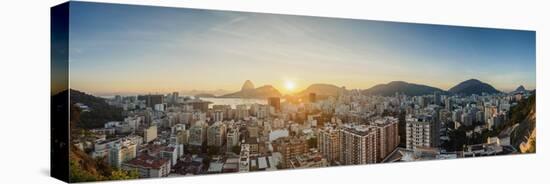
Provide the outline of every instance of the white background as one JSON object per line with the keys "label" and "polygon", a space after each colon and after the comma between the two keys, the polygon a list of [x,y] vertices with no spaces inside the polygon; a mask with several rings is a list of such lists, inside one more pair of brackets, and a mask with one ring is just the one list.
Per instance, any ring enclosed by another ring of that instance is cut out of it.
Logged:
{"label": "white background", "polygon": [[[549,17],[550,6],[541,1],[494,1],[464,0],[455,2],[434,0],[384,1],[375,2],[338,0],[318,2],[314,0],[177,0],[105,0],[101,2],[110,2],[230,10],[277,13],[409,22],[537,30],[537,104],[538,112],[537,123],[538,149],[536,154],[516,156],[509,156],[393,164],[385,164],[331,168],[239,174],[233,174],[126,181],[121,183],[318,183],[396,183],[400,182],[427,183],[540,183],[548,178],[549,169],[548,132],[549,113],[548,84],[550,69],[548,64],[550,39],[549,19],[543,17]],[[1,46],[0,57],[0,183],[63,183],[58,180],[49,177],[49,143],[50,51],[49,8],[64,1],[57,0],[38,0],[34,1],[12,0],[2,0],[0,8],[0,42]]]}

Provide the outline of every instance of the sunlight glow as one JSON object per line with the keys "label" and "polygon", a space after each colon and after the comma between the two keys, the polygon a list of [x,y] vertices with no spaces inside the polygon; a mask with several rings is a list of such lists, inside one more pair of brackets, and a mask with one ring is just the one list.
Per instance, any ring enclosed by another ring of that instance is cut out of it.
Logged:
{"label": "sunlight glow", "polygon": [[285,81],[285,86],[286,90],[291,91],[293,91],[294,90],[296,86],[294,82],[292,81]]}

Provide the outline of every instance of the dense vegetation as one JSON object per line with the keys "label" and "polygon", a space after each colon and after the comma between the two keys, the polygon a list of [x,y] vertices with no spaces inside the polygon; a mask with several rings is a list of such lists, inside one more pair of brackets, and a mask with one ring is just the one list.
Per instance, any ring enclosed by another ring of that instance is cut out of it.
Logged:
{"label": "dense vegetation", "polygon": [[[129,172],[115,168],[113,168],[106,162],[105,158],[93,158],[72,144],[70,144],[69,155],[69,180],[72,182],[83,182],[92,181],[111,180],[134,179],[139,177],[137,171],[133,171]],[[88,132],[83,129],[76,127],[77,123],[81,121],[81,113],[79,109],[72,106],[71,109],[70,123],[71,127],[71,141],[76,141],[78,136],[79,136],[84,134],[80,132]]]}
{"label": "dense vegetation", "polygon": [[514,131],[511,136],[511,142],[514,147],[519,148],[519,146],[523,141],[527,141],[527,138],[529,138],[531,133],[535,130],[536,122],[535,124],[536,110],[536,96],[532,95],[526,100],[519,101],[517,106],[511,107],[509,118],[510,116],[509,126],[519,123],[518,127]]}
{"label": "dense vegetation", "polygon": [[519,101],[517,105],[511,108],[509,114],[510,119],[509,123],[513,124],[522,122],[528,117],[530,113],[535,110],[536,106],[536,96],[532,94],[527,100],[523,100]]}
{"label": "dense vegetation", "polygon": [[99,128],[103,127],[106,122],[111,121],[122,121],[123,119],[122,109],[117,107],[112,106],[106,103],[106,101],[102,98],[97,97],[75,90],[71,90],[70,95],[71,105],[75,103],[82,103],[90,108],[90,112],[84,112],[80,114],[80,122],[76,123],[76,127],[81,128],[89,129],[94,128]]}
{"label": "dense vegetation", "polygon": [[488,94],[500,93],[500,91],[496,90],[494,87],[489,84],[480,81],[476,79],[471,79],[462,82],[455,86],[449,89],[449,92],[456,94],[460,94],[464,95],[469,96],[473,94],[481,95],[483,93],[490,93]]}
{"label": "dense vegetation", "polygon": [[135,179],[139,177],[137,171],[126,171],[115,168],[113,168],[105,162],[104,158],[95,159],[91,158],[86,154],[77,148],[71,145],[69,164],[70,174],[70,182],[86,182],[90,181],[113,180]]}
{"label": "dense vegetation", "polygon": [[409,83],[401,81],[393,81],[386,84],[380,84],[365,90],[362,92],[367,95],[371,95],[392,96],[397,92],[410,96],[418,96],[423,95],[434,94],[434,92],[439,92],[444,95],[446,92],[438,88],[433,87],[419,84]]}

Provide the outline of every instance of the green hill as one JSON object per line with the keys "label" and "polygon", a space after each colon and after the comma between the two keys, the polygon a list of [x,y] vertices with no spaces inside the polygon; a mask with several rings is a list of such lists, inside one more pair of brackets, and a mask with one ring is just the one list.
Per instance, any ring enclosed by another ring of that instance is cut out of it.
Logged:
{"label": "green hill", "polygon": [[510,126],[517,124],[519,125],[514,131],[511,136],[511,144],[520,151],[520,145],[525,142],[529,142],[529,138],[534,139],[530,141],[534,142],[537,136],[533,134],[536,128],[536,96],[532,94],[528,99],[520,101],[519,104],[510,109]]}
{"label": "green hill", "polygon": [[410,96],[414,96],[434,94],[434,92],[439,92],[444,95],[446,92],[438,88],[433,87],[419,84],[409,83],[401,81],[393,81],[386,84],[380,84],[365,90],[362,92],[367,95],[371,95],[390,96],[395,95],[398,91],[398,93],[403,94]]}
{"label": "green hill", "polygon": [[76,127],[81,128],[88,129],[95,128],[99,128],[103,127],[106,122],[111,121],[122,121],[123,119],[122,108],[115,107],[108,104],[105,99],[84,93],[77,90],[71,89],[70,92],[70,102],[72,106],[76,103],[81,103],[89,107],[90,111],[88,112],[82,112],[80,115],[80,121],[76,123]]}

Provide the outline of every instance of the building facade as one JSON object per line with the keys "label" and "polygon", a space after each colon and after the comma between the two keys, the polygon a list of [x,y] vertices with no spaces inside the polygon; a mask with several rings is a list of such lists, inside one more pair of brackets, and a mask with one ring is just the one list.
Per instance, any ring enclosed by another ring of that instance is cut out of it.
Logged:
{"label": "building facade", "polygon": [[422,116],[417,118],[410,117],[406,119],[406,148],[410,150],[414,150],[418,147],[439,147],[439,127],[437,121],[428,116]]}

